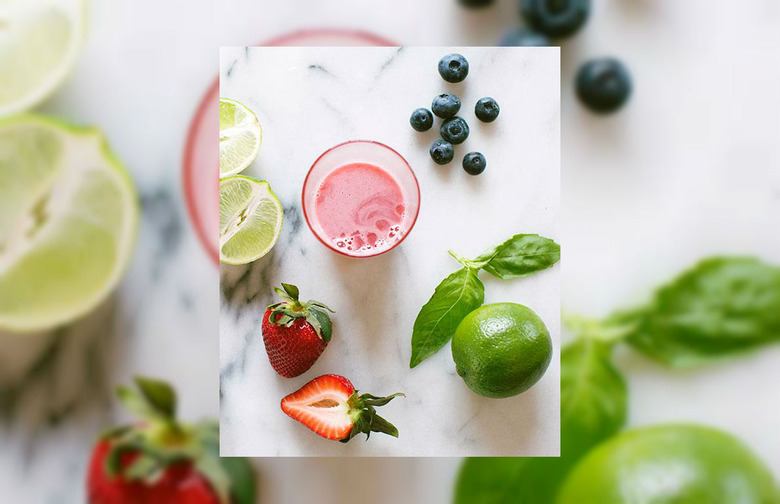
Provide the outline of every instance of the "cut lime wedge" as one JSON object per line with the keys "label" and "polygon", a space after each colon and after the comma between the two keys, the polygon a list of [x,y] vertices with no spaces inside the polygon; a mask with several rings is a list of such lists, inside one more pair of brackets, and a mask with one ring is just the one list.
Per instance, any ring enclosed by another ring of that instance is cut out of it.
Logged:
{"label": "cut lime wedge", "polygon": [[252,163],[257,156],[262,140],[262,131],[258,120],[254,113],[239,102],[224,98],[220,98],[219,107],[220,139],[219,143],[220,151],[219,161],[221,178],[239,173]]}
{"label": "cut lime wedge", "polygon": [[83,39],[85,11],[84,0],[0,0],[0,117],[31,108],[44,99],[62,83],[73,66]]}
{"label": "cut lime wedge", "polygon": [[98,130],[73,127],[45,117],[28,115],[0,121],[0,328],[16,331],[44,330],[72,321],[95,307],[115,288],[128,264],[135,239],[139,211],[137,194],[127,173],[111,152],[104,137]]}
{"label": "cut lime wedge", "polygon": [[220,180],[220,261],[231,264],[245,264],[260,258],[267,254],[275,244],[279,237],[283,221],[283,208],[267,182],[257,180],[244,176],[233,176]]}

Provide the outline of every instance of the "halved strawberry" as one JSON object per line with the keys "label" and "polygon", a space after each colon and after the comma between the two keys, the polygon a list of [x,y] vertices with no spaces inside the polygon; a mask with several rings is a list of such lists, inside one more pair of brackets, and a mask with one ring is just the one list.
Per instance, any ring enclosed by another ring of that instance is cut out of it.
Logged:
{"label": "halved strawberry", "polygon": [[315,301],[299,302],[299,291],[296,286],[282,283],[282,288],[275,288],[276,292],[282,300],[267,307],[262,323],[262,335],[271,366],[282,376],[289,378],[301,375],[313,365],[327,346],[331,338],[332,324],[326,311],[333,311],[322,303]]}
{"label": "halved strawberry", "polygon": [[350,381],[342,376],[330,374],[315,378],[296,391],[283,398],[281,402],[281,408],[288,416],[301,423],[317,434],[327,439],[347,442],[360,433],[366,433],[368,440],[371,432],[379,432],[398,437],[398,430],[386,420],[376,414],[375,406],[384,406],[396,397],[405,395],[398,393],[385,397],[379,397],[368,394],[358,395],[358,392]]}

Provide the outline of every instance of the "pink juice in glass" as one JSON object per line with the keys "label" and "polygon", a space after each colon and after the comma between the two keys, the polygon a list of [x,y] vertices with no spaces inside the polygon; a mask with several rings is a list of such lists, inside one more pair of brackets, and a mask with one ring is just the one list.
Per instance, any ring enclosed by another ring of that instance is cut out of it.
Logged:
{"label": "pink juice in glass", "polygon": [[419,209],[420,199],[419,186],[411,168],[403,157],[394,150],[378,142],[366,141],[351,141],[339,145],[327,151],[317,159],[307,175],[304,185],[302,198],[304,214],[311,229],[321,242],[336,252],[353,257],[370,257],[389,251],[403,241],[414,225]]}
{"label": "pink juice in glass", "polygon": [[323,231],[326,239],[337,248],[355,256],[373,255],[389,249],[408,231],[402,227],[406,209],[406,205],[401,187],[391,174],[379,167],[365,163],[354,163],[337,168],[324,178],[317,192],[315,206],[315,216]]}

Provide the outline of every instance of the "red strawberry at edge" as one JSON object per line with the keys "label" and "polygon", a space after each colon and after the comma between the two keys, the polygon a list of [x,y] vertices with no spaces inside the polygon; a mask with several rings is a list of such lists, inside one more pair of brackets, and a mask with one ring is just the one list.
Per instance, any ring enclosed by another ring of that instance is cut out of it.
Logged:
{"label": "red strawberry at edge", "polygon": [[288,416],[301,423],[317,434],[327,439],[347,442],[360,433],[366,433],[368,439],[371,432],[379,432],[398,437],[398,430],[385,419],[377,415],[374,407],[386,405],[394,398],[405,394],[398,393],[385,397],[379,397],[368,394],[359,395],[350,381],[341,376],[331,374],[318,377],[310,381],[297,391],[283,398],[281,402],[281,408]]}
{"label": "red strawberry at edge", "polygon": [[[111,477],[106,473],[107,458],[113,449],[109,441],[103,440],[98,442],[93,452],[89,467],[88,484],[88,503],[93,504],[172,504],[176,503],[199,504],[220,504],[219,500],[212,490],[207,480],[194,469],[191,463],[183,462],[168,467],[152,485],[139,481],[129,481],[119,476]],[[127,471],[139,457],[139,452],[129,452],[120,456],[120,471]]]}
{"label": "red strawberry at edge", "polygon": [[192,425],[181,423],[175,420],[176,398],[173,389],[163,382],[140,377],[135,379],[139,392],[123,387],[117,388],[117,394],[128,410],[143,417],[143,422],[134,425],[117,428],[103,435],[95,445],[88,468],[87,481],[87,503],[94,504],[249,504],[255,501],[255,486],[251,468],[244,459],[220,459],[218,443],[219,437],[218,424],[212,421]]}
{"label": "red strawberry at edge", "polygon": [[268,306],[264,315],[262,323],[263,338],[271,366],[283,377],[292,378],[302,374],[312,367],[327,346],[331,338],[332,326],[330,319],[325,310],[332,311],[325,304],[315,301],[299,302],[299,289],[293,285],[283,283],[281,288],[274,288],[282,301]]}

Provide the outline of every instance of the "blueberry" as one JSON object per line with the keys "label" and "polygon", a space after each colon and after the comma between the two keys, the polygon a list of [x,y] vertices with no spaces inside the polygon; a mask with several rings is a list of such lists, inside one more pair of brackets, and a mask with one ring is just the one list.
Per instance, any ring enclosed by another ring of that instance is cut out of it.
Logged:
{"label": "blueberry", "polygon": [[550,46],[551,44],[548,38],[542,34],[526,28],[518,28],[507,32],[497,45],[502,46],[514,46],[537,47],[541,47]]}
{"label": "blueberry", "polygon": [[576,79],[576,88],[578,97],[592,111],[600,113],[610,113],[620,108],[628,99],[632,91],[632,84],[631,77],[626,67],[619,61],[613,58],[602,58],[588,61],[579,69]]}
{"label": "blueberry", "polygon": [[455,95],[445,93],[436,96],[433,100],[432,105],[432,110],[435,115],[441,118],[449,118],[455,116],[461,108],[461,100]]}
{"label": "blueberry", "polygon": [[438,70],[442,78],[446,81],[451,83],[455,83],[463,81],[469,73],[469,65],[465,57],[459,54],[453,53],[445,56],[439,61]]}
{"label": "blueberry", "polygon": [[520,10],[527,24],[534,30],[550,37],[557,38],[567,37],[578,31],[588,18],[591,6],[590,0],[520,0]]}
{"label": "blueberry", "polygon": [[480,121],[489,123],[494,121],[498,116],[500,111],[500,107],[494,99],[489,97],[479,99],[475,106],[475,114]]}
{"label": "blueberry", "polygon": [[479,8],[488,6],[494,3],[494,0],[458,0],[459,4],[465,7],[472,8]]}
{"label": "blueberry", "polygon": [[417,108],[412,114],[410,118],[410,124],[416,131],[423,132],[428,130],[432,127],[433,123],[433,117],[430,111],[424,108]]}
{"label": "blueberry", "polygon": [[465,141],[469,135],[469,127],[465,120],[459,117],[455,117],[445,121],[441,126],[440,132],[443,139],[454,144],[459,144]]}
{"label": "blueberry", "polygon": [[454,157],[454,148],[451,143],[441,139],[437,139],[432,145],[429,152],[431,157],[437,164],[442,165],[450,163]]}
{"label": "blueberry", "polygon": [[465,155],[462,164],[464,169],[468,174],[473,175],[479,175],[485,170],[486,166],[486,160],[483,154],[476,152],[472,152]]}

